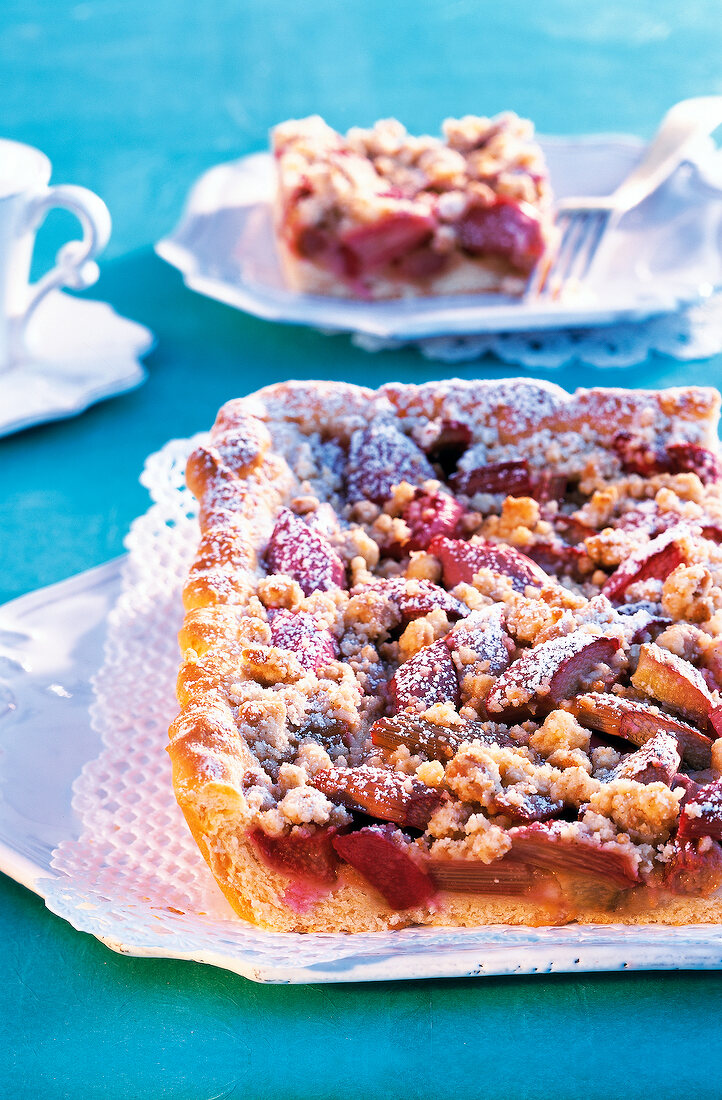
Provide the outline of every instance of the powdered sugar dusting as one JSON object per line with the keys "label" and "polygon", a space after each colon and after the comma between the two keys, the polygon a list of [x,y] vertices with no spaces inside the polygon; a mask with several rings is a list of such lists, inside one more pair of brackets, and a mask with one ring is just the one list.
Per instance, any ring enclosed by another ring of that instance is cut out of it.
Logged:
{"label": "powdered sugar dusting", "polygon": [[271,637],[273,645],[294,653],[302,667],[314,671],[334,660],[338,654],[338,647],[332,634],[312,615],[303,611],[293,612],[279,609],[273,616],[271,624]]}
{"label": "powdered sugar dusting", "polygon": [[309,527],[288,509],[283,509],[277,519],[266,553],[268,564],[271,571],[286,574],[298,581],[306,596],[315,591],[326,591],[336,586],[345,586],[345,570],[343,564],[323,534]]}
{"label": "powdered sugar dusting", "polygon": [[[552,387],[506,383],[392,388],[369,395],[339,386],[328,391],[331,416],[308,387],[295,388],[284,413],[281,389],[269,395],[279,414],[272,417],[262,395],[256,398],[273,445],[255,473],[233,486],[222,471],[207,473],[218,516],[248,536],[234,509],[239,500],[250,516],[252,484],[276,527],[268,541],[255,525],[246,546],[268,565],[265,578],[238,558],[250,579],[239,619],[240,659],[221,674],[218,695],[227,692],[228,713],[266,773],[267,787],[244,803],[253,825],[268,835],[287,835],[302,824],[325,826],[331,814],[360,808],[370,816],[410,824],[388,800],[419,781],[443,792],[445,811],[414,848],[421,861],[436,844],[452,858],[498,858],[511,820],[540,820],[593,804],[595,822],[584,824],[594,841],[629,831],[632,856],[651,869],[655,854],[634,847],[671,836],[678,806],[669,788],[659,795],[660,813],[649,809],[658,793],[643,784],[680,768],[676,729],[663,725],[660,751],[651,746],[628,765],[635,777],[615,777],[613,790],[589,752],[589,736],[570,711],[578,691],[619,680],[618,692],[629,693],[637,636],[652,620],[646,607],[623,617],[599,591],[606,574],[643,542],[653,555],[674,546],[699,571],[695,530],[682,522],[650,543],[645,532],[616,531],[616,522],[640,496],[693,522],[703,501],[713,519],[722,509],[693,474],[660,475],[657,481],[624,474],[607,439],[620,418],[642,417],[644,432],[652,438],[672,422],[707,418],[712,405],[661,395],[613,394],[600,399],[600,418],[593,417],[594,399],[585,391],[571,398]],[[419,746],[402,738],[377,742],[368,734],[376,720],[393,709],[443,730],[475,717],[502,721],[512,742],[492,763],[501,775],[514,767],[530,775],[535,799],[522,804],[508,792],[494,804],[483,798],[485,772],[479,763],[465,795],[449,785],[449,760],[440,736]],[[415,501],[423,527],[438,518],[430,504],[444,479],[454,485],[454,465],[466,445],[482,449],[499,475],[499,501],[480,489],[463,512],[454,507],[455,536],[411,546]],[[512,448],[569,487],[538,499],[502,484]],[[583,561],[575,574],[546,573],[524,553],[570,532]],[[435,466],[416,443],[430,422],[460,426],[459,443]],[[198,693],[199,677],[218,684],[215,659],[192,652],[184,669],[184,690]],[[654,570],[631,596],[669,607],[671,593]],[[210,546],[206,563],[226,567],[222,538]],[[722,573],[722,552],[705,542],[704,561]],[[697,576],[690,566],[673,593],[678,603]],[[686,742],[701,757],[709,739],[691,729]],[[670,649],[694,644],[694,636],[669,634]],[[587,497],[584,521],[566,513]],[[314,798],[324,815],[306,812]],[[642,739],[656,733],[649,723]]]}
{"label": "powdered sugar dusting", "polygon": [[397,610],[402,619],[406,620],[426,614],[436,608],[443,610],[452,618],[460,618],[468,615],[469,609],[464,603],[439,586],[427,580],[401,577],[393,577],[370,582],[365,588],[382,593]]}
{"label": "powdered sugar dusting", "polygon": [[398,709],[412,708],[417,711],[423,711],[437,703],[450,702],[457,706],[459,691],[456,670],[446,644],[441,640],[420,650],[417,654],[398,669],[390,685],[390,693]]}
{"label": "powdered sugar dusting", "polygon": [[486,672],[498,676],[510,663],[510,654],[513,649],[510,639],[503,625],[503,608],[495,605],[486,614],[480,611],[474,612],[456,626],[446,638],[447,645],[452,652],[461,649],[473,651],[477,663],[481,662]]}
{"label": "powdered sugar dusting", "polygon": [[555,638],[541,644],[515,662],[498,680],[486,702],[490,711],[500,712],[510,706],[519,706],[535,698],[548,696],[552,688],[552,680],[569,661],[599,641],[598,636],[579,630],[561,637]]}
{"label": "powdered sugar dusting", "polygon": [[662,730],[649,739],[642,747],[625,758],[610,774],[610,779],[627,778],[643,783],[658,781],[669,783],[678,772],[681,764],[681,758],[676,737],[670,733]]}
{"label": "powdered sugar dusting", "polygon": [[351,439],[346,472],[346,487],[350,501],[367,499],[381,504],[390,497],[393,487],[404,480],[415,486],[435,476],[431,464],[414,442],[410,439],[391,421],[379,421],[360,431],[355,432]]}

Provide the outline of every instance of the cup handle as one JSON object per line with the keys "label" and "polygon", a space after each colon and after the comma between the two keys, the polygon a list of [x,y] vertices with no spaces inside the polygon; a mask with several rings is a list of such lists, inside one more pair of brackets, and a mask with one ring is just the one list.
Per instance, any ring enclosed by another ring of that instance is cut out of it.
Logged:
{"label": "cup handle", "polygon": [[23,315],[19,320],[18,339],[22,340],[28,321],[41,300],[53,289],[63,287],[78,289],[87,288],[97,281],[100,272],[94,258],[107,246],[111,232],[111,218],[107,206],[100,197],[85,187],[73,185],[52,185],[31,203],[29,211],[30,230],[36,231],[49,211],[58,207],[68,210],[78,218],[83,230],[82,240],[73,240],[64,245],[57,253],[55,266],[31,286]]}

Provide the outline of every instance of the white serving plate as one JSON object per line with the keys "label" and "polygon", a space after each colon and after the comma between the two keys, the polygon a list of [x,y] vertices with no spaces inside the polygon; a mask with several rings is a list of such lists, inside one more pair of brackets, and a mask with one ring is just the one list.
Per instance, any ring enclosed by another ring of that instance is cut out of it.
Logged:
{"label": "white serving plate", "polygon": [[[195,182],[176,230],[155,245],[159,255],[180,270],[189,288],[264,319],[399,341],[486,333],[578,328],[645,319],[706,298],[722,284],[722,160],[711,142],[706,141],[661,189],[623,219],[618,229],[605,238],[593,271],[583,290],[557,301],[527,302],[498,295],[411,299],[388,302],[345,301],[298,293],[286,288],[273,241],[271,206],[274,167],[269,154],[256,154],[212,168]],[[541,138],[556,196],[610,194],[637,161],[643,146],[637,139],[617,136],[595,136],[579,138]]]}
{"label": "white serving plate", "polygon": [[[201,914],[168,909],[168,899],[148,897],[130,902],[106,884],[94,892],[56,869],[58,845],[76,843],[82,829],[81,818],[71,805],[75,778],[102,752],[101,736],[91,726],[88,711],[94,697],[91,681],[101,659],[107,619],[121,590],[121,562],[117,560],[58,584],[35,592],[0,608],[0,869],[46,899],[47,906],[82,931],[89,931],[115,951],[137,956],[190,959],[221,967],[260,982],[313,983],[566,972],[722,968],[722,927],[705,925],[682,928],[605,926],[546,928],[407,929],[399,932],[352,935],[302,935],[264,932],[234,917],[209,876],[208,901]],[[149,678],[158,672],[152,659],[147,661]],[[136,635],[133,643],[142,646],[148,639]]]}

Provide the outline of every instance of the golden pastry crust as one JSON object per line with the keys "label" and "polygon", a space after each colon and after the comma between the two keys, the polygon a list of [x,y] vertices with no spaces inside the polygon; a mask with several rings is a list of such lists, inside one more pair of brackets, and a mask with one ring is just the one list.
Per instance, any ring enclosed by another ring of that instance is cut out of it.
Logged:
{"label": "golden pastry crust", "polygon": [[[537,649],[595,653],[580,691],[619,691],[633,701],[640,694],[626,685],[640,645],[632,639],[639,617],[620,615],[596,594],[618,577],[601,532],[628,530],[643,547],[662,536],[638,527],[608,528],[654,503],[655,511],[697,526],[668,545],[683,546],[688,561],[669,570],[666,581],[631,578],[624,600],[654,598],[660,615],[695,608],[695,662],[711,670],[721,607],[722,551],[696,532],[722,522],[718,489],[691,471],[649,458],[683,445],[715,453],[719,395],[694,387],[662,391],[589,390],[570,395],[552,384],[515,380],[386,385],[377,391],[340,383],[283,383],[224,405],[206,443],[188,459],[188,484],[200,502],[201,539],[184,592],[186,614],[180,637],[183,660],[178,679],[179,716],[170,728],[170,749],[176,798],[218,883],[239,915],[267,928],[288,931],[365,931],[413,924],[686,923],[720,921],[722,898],[674,893],[663,879],[684,791],[610,775],[618,752],[590,748],[581,725],[567,713],[564,693],[536,712],[537,697],[554,688],[554,667],[519,698],[504,688],[504,652],[469,641],[476,614],[485,633],[496,611],[513,665]],[[525,884],[507,896],[486,882],[484,894],[437,887],[418,904],[397,907],[328,841],[359,829],[358,811],[379,806],[339,796],[337,782],[368,766],[384,769],[404,783],[453,801],[411,831],[394,817],[371,838],[428,872],[429,858],[489,863],[521,844],[529,797],[575,808],[574,842],[614,847],[636,884],[602,890],[596,877],[523,861]],[[520,591],[513,575],[484,567],[469,580],[439,588],[442,564],[433,547],[409,551],[409,501],[439,488],[440,467],[429,468],[441,427],[461,424],[468,435],[453,478],[464,513],[462,538],[547,553],[571,546],[558,532],[576,523],[586,528],[588,547],[574,555],[575,568]],[[388,423],[411,443],[419,473],[415,486],[397,489],[393,472],[385,471],[391,489],[384,500],[348,499],[349,455],[360,432]],[[299,579],[269,566],[269,546],[284,509],[306,526],[309,518],[333,549],[329,576],[344,570],[347,580],[304,591]],[[544,471],[574,480],[574,514],[528,493],[475,489],[475,471],[523,462],[535,478]],[[418,713],[457,750],[440,760],[411,742],[383,745],[369,732],[390,708],[386,683],[396,682],[398,713]],[[406,710],[399,703],[414,665],[431,651],[455,662],[460,697]],[[405,620],[404,600],[423,598],[427,585],[444,592],[443,603]],[[311,640],[278,645],[281,622],[310,625]],[[482,727],[504,745],[482,751],[476,739]],[[666,627],[670,648],[681,647],[678,622]],[[691,591],[700,580],[697,557],[704,557],[705,592]],[[697,763],[696,783],[715,779]],[[574,633],[573,646],[550,644]]]}

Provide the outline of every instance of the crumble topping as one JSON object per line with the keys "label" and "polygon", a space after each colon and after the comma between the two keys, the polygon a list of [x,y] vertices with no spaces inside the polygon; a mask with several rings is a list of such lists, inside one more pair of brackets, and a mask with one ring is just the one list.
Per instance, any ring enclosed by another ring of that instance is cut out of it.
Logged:
{"label": "crumble topping", "polygon": [[550,764],[556,768],[579,767],[591,773],[592,763],[589,757],[590,731],[584,728],[568,711],[554,710],[547,716],[542,724],[529,738],[529,746],[538,753]]}

